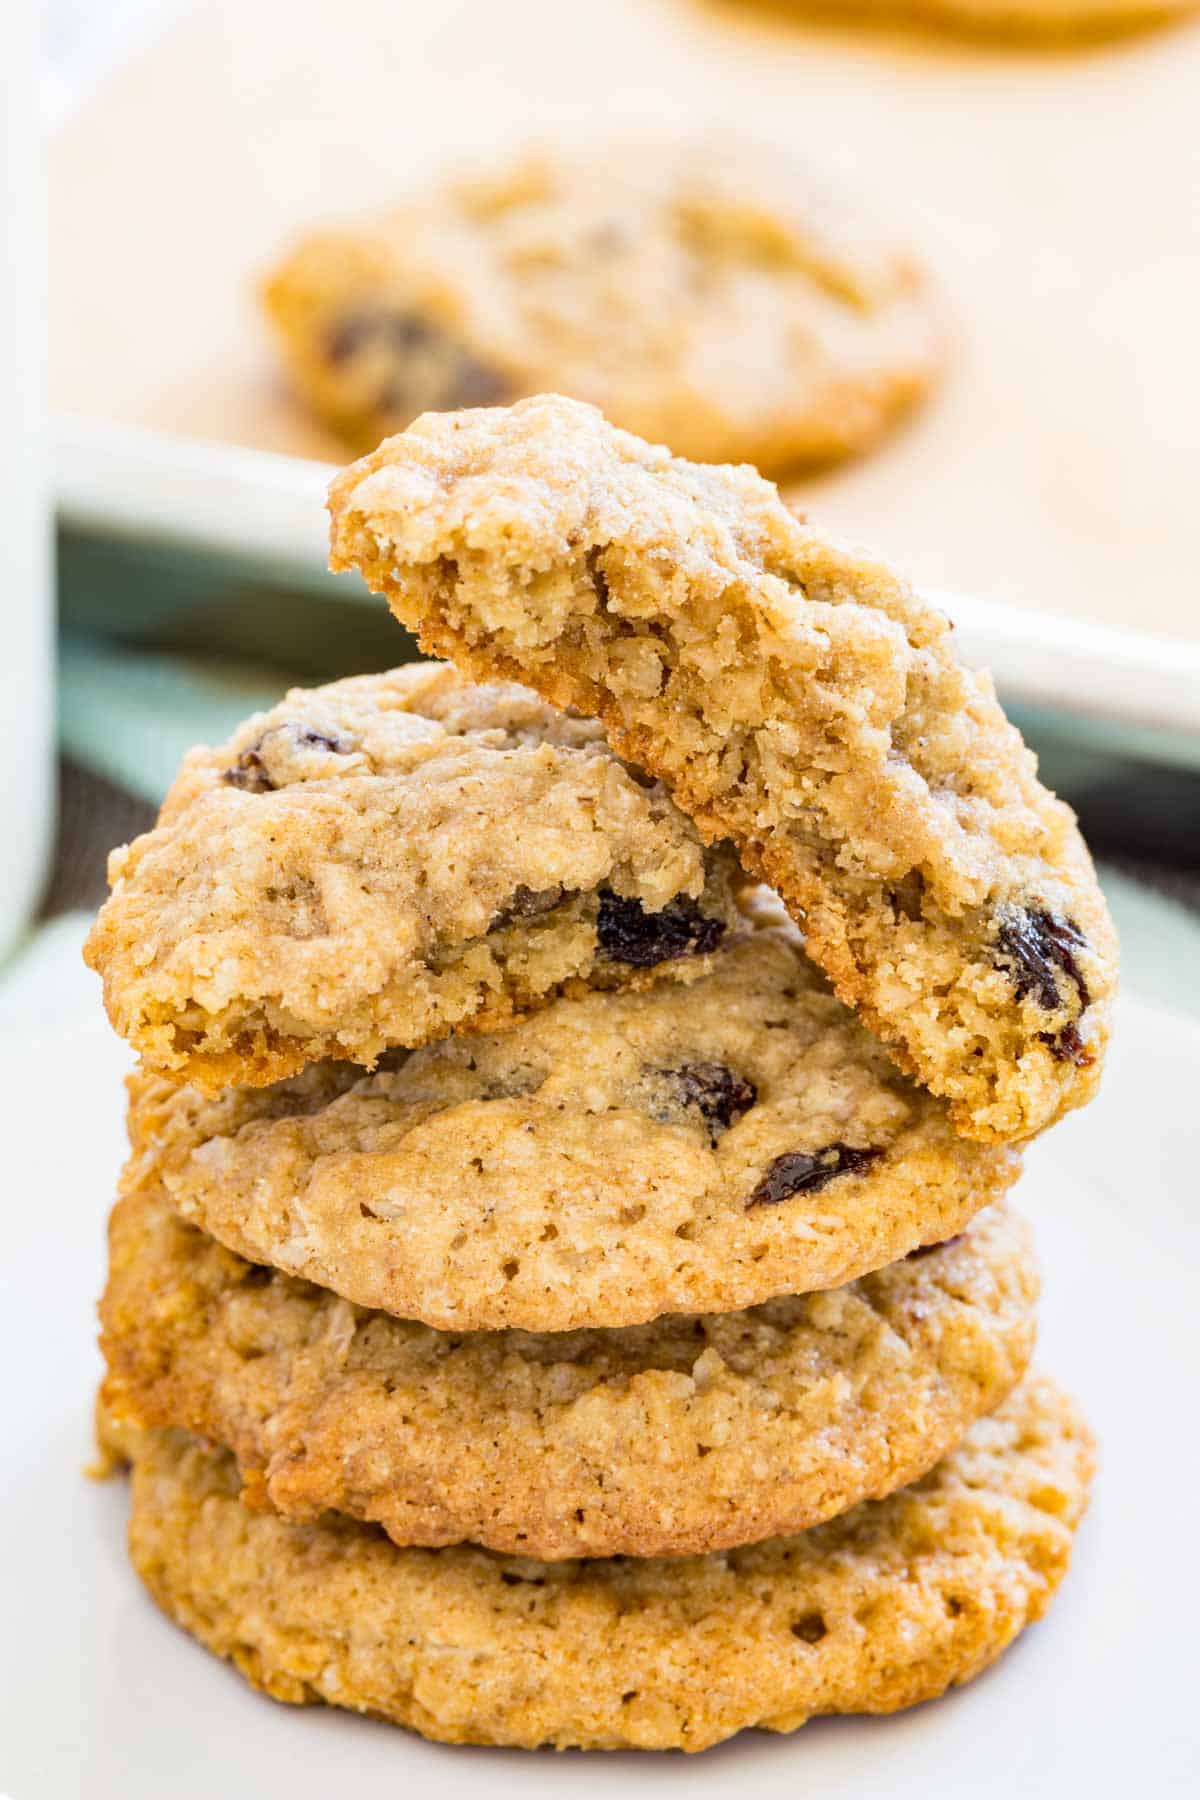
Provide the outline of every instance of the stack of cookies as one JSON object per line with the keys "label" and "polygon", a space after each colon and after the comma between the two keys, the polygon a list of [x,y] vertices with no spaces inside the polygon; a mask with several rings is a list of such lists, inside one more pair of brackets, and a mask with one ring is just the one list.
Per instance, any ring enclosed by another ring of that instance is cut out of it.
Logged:
{"label": "stack of cookies", "polygon": [[1024,1142],[1095,1089],[1116,972],[1112,931],[1071,812],[1047,793],[985,679],[957,662],[949,627],[883,566],[832,544],[794,517],[751,469],[690,465],[611,427],[591,407],[542,397],[509,408],[427,416],[338,479],[332,493],[334,565],[359,567],[440,662],[291,694],[220,747],[190,753],[151,833],[113,856],[113,890],[87,947],[113,1021],[143,1059],[130,1084],[130,1157],[111,1224],[101,1437],[134,1470],[130,1554],[164,1610],[276,1698],[350,1706],[454,1743],[702,1749],[750,1725],[788,1731],[818,1713],[895,1710],[972,1677],[1043,1611],[1064,1573],[1092,1471],[1092,1440],[1070,1400],[1029,1369],[1038,1283],[1027,1232],[1007,1203]]}

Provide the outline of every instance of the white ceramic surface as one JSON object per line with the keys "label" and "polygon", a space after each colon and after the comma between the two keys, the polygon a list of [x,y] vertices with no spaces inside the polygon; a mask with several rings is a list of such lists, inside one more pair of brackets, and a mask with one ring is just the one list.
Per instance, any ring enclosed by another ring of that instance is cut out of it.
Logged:
{"label": "white ceramic surface", "polygon": [[1035,1148],[1020,1199],[1037,1223],[1046,1283],[1041,1361],[1080,1394],[1101,1437],[1102,1472],[1068,1580],[1051,1615],[973,1687],[893,1720],[816,1722],[791,1739],[753,1733],[700,1758],[536,1754],[443,1749],[383,1726],[322,1710],[294,1711],[258,1697],[154,1611],[123,1559],[124,1483],[88,1483],[90,1393],[97,1373],[92,1307],[102,1272],[101,1226],[121,1151],[120,1077],[127,1058],[102,1023],[93,986],[61,944],[0,995],[0,1081],[6,1104],[6,1304],[0,1312],[5,1401],[0,1518],[0,1793],[12,1800],[249,1800],[275,1793],[311,1800],[349,1793],[527,1800],[736,1799],[751,1787],[760,1800],[886,1796],[888,1800],[1087,1796],[1089,1800],[1153,1800],[1200,1791],[1195,1678],[1200,1575],[1194,1540],[1200,1465],[1194,1399],[1200,1341],[1195,1295],[1200,1266],[1194,1114],[1200,1028],[1133,1000],[1125,1001],[1102,1098]]}

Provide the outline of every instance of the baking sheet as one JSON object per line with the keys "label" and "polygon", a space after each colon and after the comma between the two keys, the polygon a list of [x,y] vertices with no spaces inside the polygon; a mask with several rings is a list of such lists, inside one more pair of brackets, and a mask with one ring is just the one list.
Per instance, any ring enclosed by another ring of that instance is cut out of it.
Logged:
{"label": "baking sheet", "polygon": [[52,156],[52,381],[55,404],[77,413],[224,442],[339,460],[340,446],[306,421],[281,388],[253,306],[254,277],[288,233],[313,220],[374,208],[442,163],[531,135],[581,135],[654,119],[752,129],[841,172],[905,225],[940,274],[955,335],[952,370],[938,399],[874,456],[794,490],[818,518],[890,554],[922,584],[1140,630],[1200,638],[1195,572],[1200,563],[1200,359],[1195,346],[1200,297],[1200,24],[1190,22],[1096,49],[1017,51],[789,21],[778,9],[724,0],[460,0],[434,7],[401,0],[211,0],[195,7],[80,108],[60,131]]}

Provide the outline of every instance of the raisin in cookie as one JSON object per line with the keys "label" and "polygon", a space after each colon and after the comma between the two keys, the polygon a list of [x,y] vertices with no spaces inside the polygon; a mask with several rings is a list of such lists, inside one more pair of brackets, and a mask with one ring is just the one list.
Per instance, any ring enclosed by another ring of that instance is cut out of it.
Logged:
{"label": "raisin in cookie", "polygon": [[156,829],[112,854],[110,896],[88,940],[85,957],[103,976],[109,1017],[151,1066],[209,1085],[272,1082],[326,1056],[371,1065],[388,1046],[421,1044],[456,1029],[491,1027],[575,984],[643,984],[665,973],[692,974],[737,918],[732,894],[743,879],[727,849],[709,850],[659,786],[617,762],[593,723],[565,716],[516,685],[472,686],[447,667],[421,665],[289,694],[275,711],[250,719],[221,748],[192,750],[165,802]]}
{"label": "raisin in cookie", "polygon": [[453,1038],[389,1060],[374,1076],[325,1062],[276,1087],[230,1089],[214,1096],[140,1072],[131,1078],[129,1190],[160,1182],[175,1209],[245,1257],[314,1281],[352,1301],[449,1330],[520,1328],[542,1331],[641,1323],[667,1312],[731,1311],[779,1295],[838,1285],[957,1232],[1017,1177],[1018,1153],[957,1138],[943,1104],[910,1083],[821,982],[791,928],[763,925],[721,951],[695,983],[563,998],[498,1033]]}
{"label": "raisin in cookie", "polygon": [[396,1543],[432,1546],[466,1541],[541,1558],[706,1551],[800,1530],[917,1478],[957,1442],[973,1419],[993,1409],[1023,1374],[1032,1349],[1037,1282],[1027,1230],[1002,1207],[986,1210],[961,1236],[834,1291],[776,1300],[744,1313],[669,1316],[651,1324],[608,1332],[450,1334],[360,1308],[309,1284],[246,1262],[173,1214],[162,1195],[146,1189],[119,1201],[109,1226],[110,1272],[101,1309],[109,1410],[148,1426],[179,1426],[234,1450],[250,1497],[298,1520],[335,1510],[380,1523]]}
{"label": "raisin in cookie", "polygon": [[580,158],[526,152],[507,165],[455,181],[381,219],[305,237],[265,284],[265,306],[293,380],[307,401],[358,448],[367,449],[426,410],[484,405],[554,388],[599,404],[622,424],[703,460],[751,460],[775,468],[826,462],[867,446],[927,388],[940,363],[941,336],[925,279],[912,257],[842,198],[775,155],[724,145],[639,143]]}
{"label": "raisin in cookie", "polygon": [[442,1742],[701,1750],[753,1725],[788,1732],[819,1713],[892,1713],[973,1678],[1045,1611],[1068,1566],[1074,1533],[1086,1506],[1094,1458],[1091,1436],[1073,1405],[1047,1381],[1031,1377],[921,1481],[806,1532],[738,1550],[668,1561],[619,1558],[547,1564],[472,1548],[400,1549],[371,1529],[331,1514],[310,1525],[292,1524],[241,1505],[235,1461],[177,1432],[134,1440],[130,1553],[136,1570],[159,1605],[212,1651],[233,1661],[255,1686],[285,1702],[322,1701],[393,1720]]}
{"label": "raisin in cookie", "polygon": [[471,672],[519,676],[552,700],[602,718],[614,747],[662,779],[708,838],[732,838],[746,866],[771,882],[804,925],[809,952],[905,1067],[952,1104],[956,1128],[980,1139],[1023,1139],[1089,1098],[1098,1080],[1116,974],[1116,939],[1073,813],[1037,782],[1035,760],[1000,710],[989,678],[958,661],[949,624],[879,562],[833,544],[791,513],[752,469],[695,466],[612,428],[595,410],[551,395],[497,410],[428,416],[336,479],[331,492],[334,567],[357,566],[430,650],[448,653]]}

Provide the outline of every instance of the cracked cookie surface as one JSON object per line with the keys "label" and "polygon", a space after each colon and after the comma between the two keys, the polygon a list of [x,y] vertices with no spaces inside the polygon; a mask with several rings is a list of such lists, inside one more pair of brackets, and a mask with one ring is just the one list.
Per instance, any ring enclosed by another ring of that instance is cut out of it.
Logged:
{"label": "cracked cookie surface", "polygon": [[457,1029],[491,1027],[577,984],[604,986],[693,973],[735,920],[733,892],[743,879],[727,849],[708,850],[662,789],[616,760],[595,723],[566,716],[513,684],[472,685],[446,666],[420,665],[289,693],[279,706],[244,723],[223,746],[190,751],[151,832],[112,854],[112,893],[90,934],[85,958],[103,975],[109,1018],[151,1066],[208,1085],[272,1082],[326,1056],[371,1065],[388,1046],[421,1044]]}
{"label": "cracked cookie surface", "polygon": [[140,1072],[131,1077],[129,1190],[160,1182],[175,1209],[242,1255],[314,1281],[352,1301],[446,1329],[526,1328],[538,1331],[641,1323],[667,1312],[731,1311],[782,1294],[836,1286],[954,1233],[1017,1178],[1019,1154],[957,1137],[943,1104],[913,1085],[834,997],[804,955],[798,933],[765,910],[746,913],[746,933],[721,950],[695,982],[561,998],[501,1031],[453,1038],[394,1058],[372,1076],[326,1062],[274,1087],[230,1089],[212,1096]]}
{"label": "cracked cookie surface", "polygon": [[180,1434],[118,1435],[113,1450],[134,1454],[129,1550],[137,1572],[161,1607],[216,1654],[230,1659],[255,1686],[285,1702],[327,1702],[384,1717],[446,1742],[700,1750],[751,1726],[787,1732],[824,1713],[888,1713],[930,1698],[979,1674],[1047,1607],[1068,1566],[1075,1529],[1085,1509],[1094,1460],[1091,1436],[1073,1405],[1051,1383],[1030,1377],[921,1481],[801,1534],[704,1557],[542,1563],[472,1548],[400,1549],[372,1529],[330,1514],[314,1525],[292,1524],[241,1505],[235,1463]]}
{"label": "cracked cookie surface", "polygon": [[981,1139],[1025,1139],[1090,1097],[1099,1078],[1116,980],[1116,938],[1073,812],[1038,782],[1035,760],[997,704],[990,678],[960,663],[949,622],[870,556],[840,547],[792,514],[753,469],[694,465],[611,427],[596,410],[550,395],[505,408],[426,417],[336,478],[331,490],[333,567],[357,567],[426,646],[476,673],[506,673],[603,721],[613,747],[662,779],[707,837],[732,839],[747,869],[769,881],[804,925],[807,947],[843,997],[920,1081],[950,1101],[958,1130]]}
{"label": "cracked cookie surface", "polygon": [[652,142],[583,157],[533,150],[487,172],[455,179],[375,222],[309,234],[286,255],[263,288],[266,310],[294,383],[307,402],[358,449],[368,448],[424,411],[490,404],[553,388],[596,403],[626,426],[704,460],[747,460],[775,468],[826,463],[867,446],[931,384],[942,361],[942,333],[925,276],[914,259],[846,198],[775,154],[732,145]]}
{"label": "cracked cookie surface", "polygon": [[1027,1229],[1002,1206],[986,1210],[958,1237],[837,1290],[770,1302],[744,1313],[672,1316],[620,1331],[449,1333],[360,1308],[311,1285],[243,1261],[173,1214],[162,1196],[145,1190],[117,1203],[109,1228],[110,1268],[101,1314],[109,1410],[149,1427],[179,1427],[235,1451],[249,1498],[294,1519],[311,1520],[327,1509],[381,1524],[395,1543],[433,1546],[467,1541],[538,1558],[702,1552],[800,1530],[919,1477],[1008,1392],[1025,1370],[1032,1349],[1037,1282]]}

